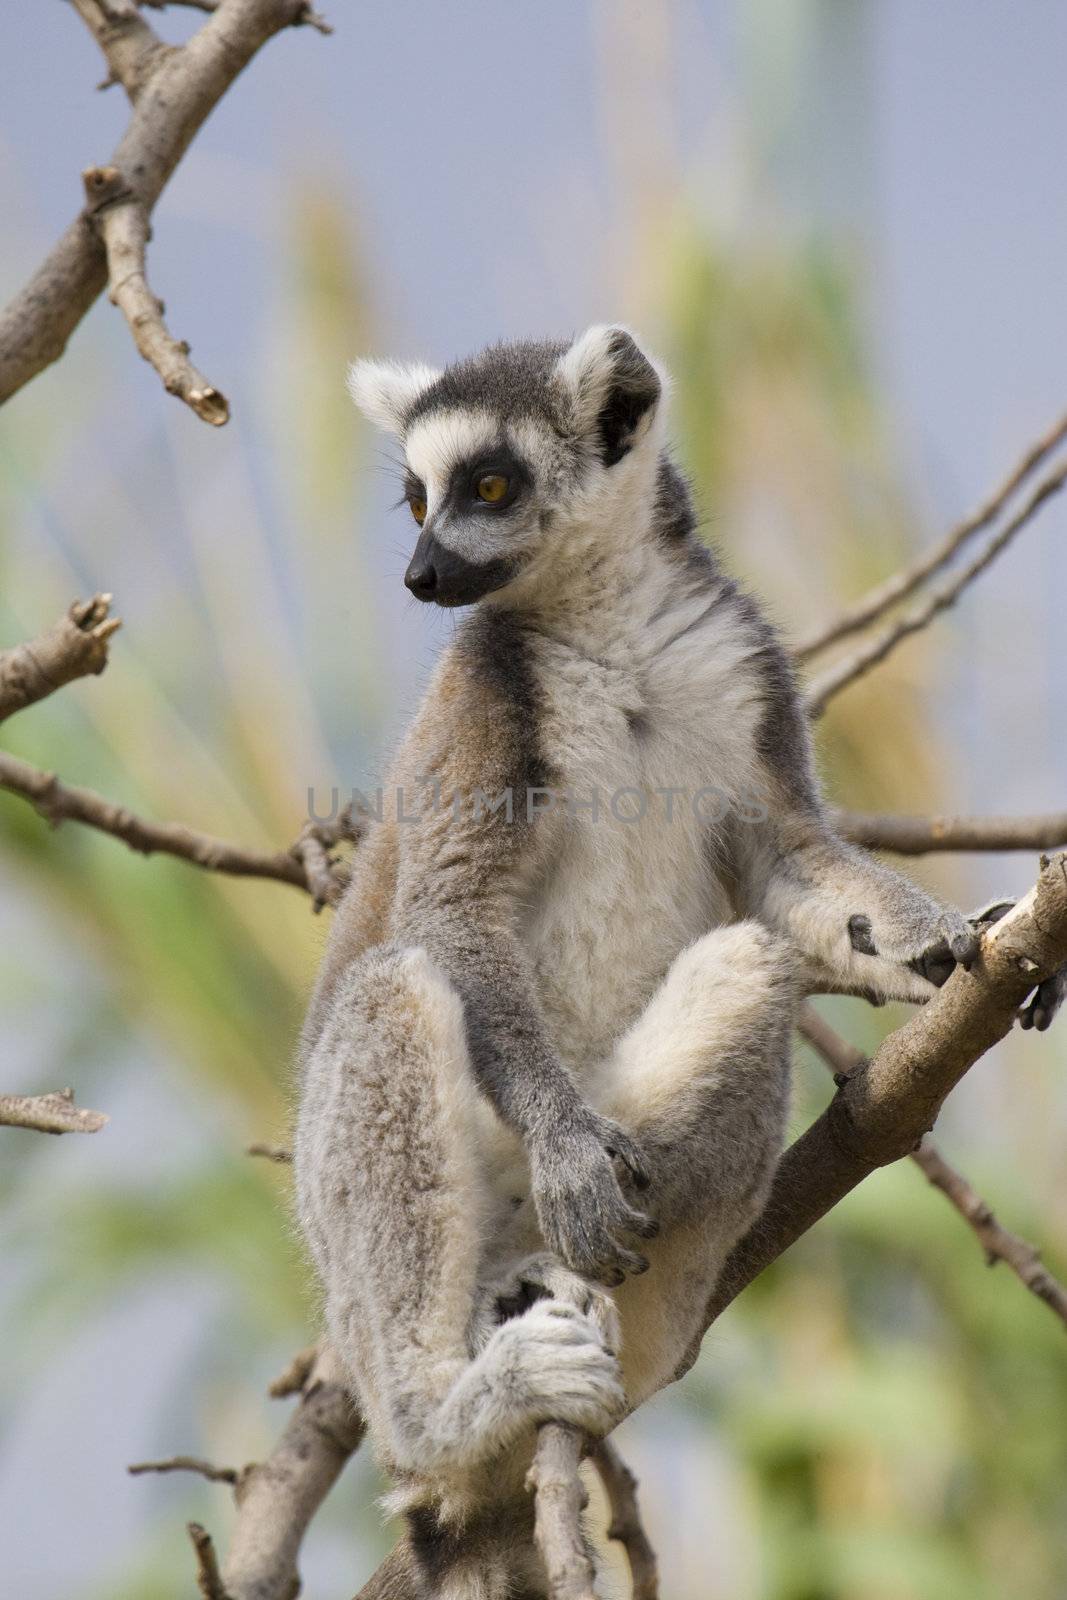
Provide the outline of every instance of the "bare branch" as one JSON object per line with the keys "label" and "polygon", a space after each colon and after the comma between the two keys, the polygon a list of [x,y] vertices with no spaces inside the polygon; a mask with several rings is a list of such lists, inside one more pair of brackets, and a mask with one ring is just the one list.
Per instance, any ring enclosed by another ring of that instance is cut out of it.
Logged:
{"label": "bare branch", "polygon": [[246,1154],[253,1157],[259,1157],[277,1164],[291,1164],[293,1158],[291,1150],[285,1147],[262,1142],[255,1142],[246,1147]]}
{"label": "bare branch", "polygon": [[844,688],[882,661],[906,638],[924,628],[941,613],[951,607],[971,582],[989,566],[1048,499],[1059,493],[1067,482],[1066,464],[1040,483],[1021,510],[996,535],[989,539],[979,554],[954,577],[930,591],[920,603],[861,644],[857,650],[836,663],[813,681],[807,691],[806,706],[813,719],[821,715],[829,701]]}
{"label": "bare branch", "polygon": [[1067,846],[1067,812],[1015,817],[916,816],[838,811],[833,816],[834,827],[841,836],[868,849],[883,850],[903,855],[919,855],[938,852],[958,852],[1047,851]]}
{"label": "bare branch", "polygon": [[224,1587],[219,1571],[213,1542],[210,1536],[200,1524],[191,1521],[186,1527],[197,1558],[197,1581],[203,1600],[233,1600]]}
{"label": "bare branch", "polygon": [[1066,415],[1030,448],[1008,476],[976,512],[953,528],[938,545],[914,562],[872,589],[856,603],[797,646],[795,652],[799,660],[806,661],[830,645],[868,626],[896,603],[912,594],[925,580],[940,571],[973,536],[991,524],[1018,490],[1057,446],[1067,439],[1067,419]]}
{"label": "bare branch", "polygon": [[581,1525],[581,1517],[589,1499],[579,1471],[586,1445],[580,1432],[567,1424],[547,1423],[540,1426],[534,1459],[527,1476],[527,1487],[535,1494],[535,1540],[548,1576],[548,1588],[553,1600],[595,1600],[594,1575]]}
{"label": "bare branch", "polygon": [[[1036,1248],[1001,1225],[994,1213],[969,1182],[944,1157],[928,1135],[910,1157],[934,1187],[940,1190],[973,1230],[990,1265],[1003,1260],[1027,1288],[1044,1301],[1067,1325],[1067,1290],[1043,1266]],[[806,1006],[798,1023],[798,1031],[833,1071],[839,1083],[856,1071],[868,1069],[869,1059],[835,1031],[812,1007]]]}
{"label": "bare branch", "polygon": [[318,1355],[318,1347],[313,1345],[303,1349],[296,1354],[282,1372],[269,1384],[268,1393],[271,1398],[285,1398],[295,1393],[302,1393],[307,1386]]}
{"label": "bare branch", "polygon": [[[126,175],[137,199],[148,214],[207,116],[259,49],[279,31],[306,17],[306,0],[227,0],[183,46],[159,51],[138,90],[130,122],[108,164]],[[28,283],[0,315],[0,405],[62,354],[70,337],[107,282],[106,251],[91,218],[82,212],[71,224]]]}
{"label": "bare branch", "polygon": [[303,865],[291,850],[272,853],[254,851],[196,831],[181,824],[149,821],[85,788],[62,785],[54,774],[42,771],[4,752],[0,752],[0,788],[25,798],[52,825],[74,820],[117,838],[142,854],[166,853],[206,869],[230,875],[274,879],[307,890],[309,886]]}
{"label": "bare branch", "polygon": [[38,1096],[0,1095],[0,1125],[19,1127],[55,1135],[70,1133],[92,1133],[98,1131],[108,1123],[110,1117],[100,1112],[75,1107],[73,1089],[66,1089]]}
{"label": "bare branch", "polygon": [[55,626],[37,638],[0,653],[0,722],[12,714],[38,701],[77,678],[101,673],[107,664],[109,639],[121,626],[121,620],[108,616],[111,594],[98,594],[88,601],[75,601]]}
{"label": "bare branch", "polygon": [[656,1556],[642,1524],[637,1501],[637,1480],[608,1438],[594,1445],[591,1455],[603,1482],[611,1510],[611,1520],[607,1537],[621,1543],[625,1549],[631,1573],[632,1600],[658,1600],[659,1588]]}
{"label": "bare branch", "polygon": [[94,36],[107,61],[109,76],[106,83],[121,83],[131,102],[135,102],[140,91],[162,52],[172,48],[161,41],[150,24],[141,17],[133,0],[72,0],[73,5]]}
{"label": "bare branch", "polygon": [[134,1476],[150,1473],[164,1474],[175,1471],[189,1471],[200,1475],[209,1481],[236,1485],[239,1475],[235,1469],[226,1467],[218,1467],[201,1458],[181,1455],[157,1461],[148,1461],[132,1464],[127,1467],[128,1474]]}
{"label": "bare branch", "polygon": [[87,209],[104,241],[109,275],[109,298],[123,313],[140,354],[155,369],[167,391],[184,401],[202,420],[213,426],[222,426],[230,419],[228,400],[190,363],[188,343],[174,339],[163,321],[163,303],[153,294],[146,277],[146,252],[150,234],[148,210],[135,195],[117,168],[90,167],[82,174],[87,200]]}
{"label": "bare branch", "polygon": [[[848,1075],[828,1108],[782,1156],[764,1213],[731,1253],[708,1307],[707,1325],[763,1270],[871,1172],[912,1152],[931,1127],[946,1096],[978,1058],[1009,1032],[1029,991],[1067,962],[1067,855],[1059,855],[1043,866],[1034,889],[983,935],[979,960],[969,973],[959,967],[926,1006],[886,1039],[871,1060]],[[697,1340],[683,1365],[688,1368],[700,1347]]]}
{"label": "bare branch", "polygon": [[1004,852],[1021,851],[1036,853],[1062,847],[1067,841],[1067,813],[1050,813],[1016,816],[955,816],[863,813],[839,810],[832,813],[835,830],[845,839],[869,849],[904,855],[919,855],[942,852]]}
{"label": "bare branch", "polygon": [[222,1583],[230,1600],[292,1600],[300,1589],[296,1558],[308,1524],[364,1435],[364,1423],[352,1406],[340,1367],[331,1351],[324,1347],[317,1355],[303,1388],[302,1398],[271,1455],[262,1463],[244,1469],[236,1485],[237,1518],[230,1548],[223,1565]]}
{"label": "bare branch", "polygon": [[[217,10],[221,0],[135,0],[140,6],[157,10],[166,9],[168,5],[177,5],[207,13],[211,13]],[[333,28],[320,14],[313,10],[310,4],[305,4],[302,9],[293,19],[293,26],[307,25],[326,35],[332,34]]]}

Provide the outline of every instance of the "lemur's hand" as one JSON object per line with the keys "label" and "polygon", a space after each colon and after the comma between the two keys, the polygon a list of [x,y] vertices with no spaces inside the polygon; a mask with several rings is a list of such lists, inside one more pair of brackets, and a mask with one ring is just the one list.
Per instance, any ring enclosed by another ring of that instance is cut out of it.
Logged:
{"label": "lemur's hand", "polygon": [[902,940],[900,925],[893,929],[889,937],[881,942],[869,916],[858,912],[848,919],[848,931],[852,948],[861,954],[884,957],[898,962],[935,987],[942,986],[957,964],[969,969],[978,955],[979,931],[961,912],[948,908],[943,909],[917,897],[908,909],[914,913],[917,907],[922,914],[909,919],[908,936]]}
{"label": "lemur's hand", "polygon": [[584,1107],[578,1116],[539,1141],[531,1151],[534,1202],[545,1243],[574,1271],[614,1287],[623,1282],[626,1274],[646,1271],[648,1259],[622,1245],[616,1236],[623,1233],[650,1240],[658,1231],[658,1223],[630,1205],[623,1194],[616,1162],[622,1166],[624,1179],[640,1189],[648,1186],[649,1176],[642,1153],[634,1140],[613,1122]]}
{"label": "lemur's hand", "polygon": [[[1015,900],[995,900],[967,917],[951,909],[938,912],[921,935],[920,945],[915,954],[904,957],[907,968],[939,989],[958,964],[969,969],[977,957],[982,933],[1005,915],[1014,906]],[[1038,985],[1020,1015],[1022,1028],[1043,1031],[1048,1028],[1067,995],[1067,970],[1066,966]],[[857,952],[868,955],[891,955],[890,951],[880,947],[870,918],[862,914],[850,916],[848,926],[850,941]]]}

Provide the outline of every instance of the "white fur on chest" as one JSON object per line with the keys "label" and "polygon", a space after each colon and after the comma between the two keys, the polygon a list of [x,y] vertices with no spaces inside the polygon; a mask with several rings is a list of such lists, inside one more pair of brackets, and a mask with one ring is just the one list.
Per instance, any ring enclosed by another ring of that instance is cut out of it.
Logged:
{"label": "white fur on chest", "polygon": [[678,953],[701,934],[732,919],[730,896],[715,872],[713,838],[755,785],[754,732],[759,711],[753,675],[743,662],[747,648],[727,605],[715,607],[707,591],[645,597],[644,618],[608,616],[589,638],[589,653],[548,639],[538,644],[536,671],[545,709],[540,729],[543,751],[556,774],[556,815],[536,824],[553,828],[551,864],[529,899],[524,928],[553,1042],[576,1072],[602,1059],[646,1004]]}

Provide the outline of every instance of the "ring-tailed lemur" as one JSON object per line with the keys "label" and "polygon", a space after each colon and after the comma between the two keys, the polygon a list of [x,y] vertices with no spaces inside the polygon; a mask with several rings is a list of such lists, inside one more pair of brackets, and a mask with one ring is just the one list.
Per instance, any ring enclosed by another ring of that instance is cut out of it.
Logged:
{"label": "ring-tailed lemur", "polygon": [[[397,811],[367,833],[336,921],[304,1033],[296,1164],[300,1217],[324,1288],[327,1325],[409,1516],[410,1536],[397,1560],[395,1593],[489,1599],[543,1594],[523,1484],[538,1422],[556,1418],[601,1435],[672,1377],[696,1333],[726,1254],[760,1211],[784,1135],[792,1026],[800,996],[818,989],[920,1002],[978,947],[969,921],[833,835],[813,781],[806,722],[788,660],[769,625],[696,537],[688,490],[663,445],[662,377],[625,330],[600,325],[569,344],[505,344],[443,371],[361,361],[350,375],[356,404],[405,445],[407,502],[421,531],[404,581],[419,599],[472,607],[443,656],[392,772]],[[1046,989],[1035,1003],[1042,1024],[1054,1003]]]}

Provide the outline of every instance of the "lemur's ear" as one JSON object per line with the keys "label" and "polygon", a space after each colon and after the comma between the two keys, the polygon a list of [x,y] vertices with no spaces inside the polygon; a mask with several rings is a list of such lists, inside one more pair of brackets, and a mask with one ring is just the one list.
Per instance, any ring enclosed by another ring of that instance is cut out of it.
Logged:
{"label": "lemur's ear", "polygon": [[559,361],[557,373],[571,401],[576,429],[581,434],[595,433],[603,465],[612,466],[624,457],[636,442],[644,426],[650,419],[663,393],[663,378],[626,329],[617,325],[595,325],[579,336]]}
{"label": "lemur's ear", "polygon": [[349,369],[347,381],[349,392],[357,406],[367,418],[385,431],[397,435],[402,433],[406,417],[415,400],[441,376],[440,371],[421,364],[404,364],[393,361],[365,360],[356,361]]}

